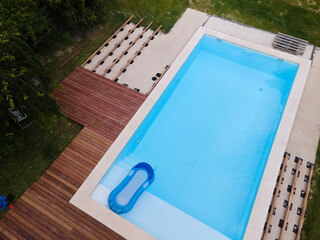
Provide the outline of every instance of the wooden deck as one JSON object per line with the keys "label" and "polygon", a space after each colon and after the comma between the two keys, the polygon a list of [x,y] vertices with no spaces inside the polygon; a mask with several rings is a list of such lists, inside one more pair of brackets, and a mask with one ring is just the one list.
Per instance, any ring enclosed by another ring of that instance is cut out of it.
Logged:
{"label": "wooden deck", "polygon": [[61,105],[67,116],[85,126],[83,129],[45,173],[42,177],[29,188],[0,222],[0,239],[123,239],[117,234],[68,202],[128,122],[145,99],[145,95],[136,92],[82,68],[78,66],[62,83],[62,90],[54,91],[54,96],[59,97],[58,103]]}
{"label": "wooden deck", "polygon": [[83,68],[82,67],[78,67],[61,83],[62,89],[54,91],[53,95],[58,98],[57,103],[62,106],[63,110],[69,118],[105,136],[113,140],[116,138],[146,98],[144,94],[134,91],[124,86]]}

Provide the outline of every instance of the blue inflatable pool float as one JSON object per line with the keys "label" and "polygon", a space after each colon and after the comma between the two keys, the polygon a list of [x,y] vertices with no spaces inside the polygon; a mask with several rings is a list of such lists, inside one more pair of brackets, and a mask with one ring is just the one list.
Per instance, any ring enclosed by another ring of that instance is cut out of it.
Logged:
{"label": "blue inflatable pool float", "polygon": [[110,194],[108,199],[108,203],[111,210],[118,214],[128,213],[133,207],[137,200],[147,187],[153,182],[154,178],[154,172],[151,166],[148,163],[142,162],[136,165],[132,168],[128,174],[124,179]]}

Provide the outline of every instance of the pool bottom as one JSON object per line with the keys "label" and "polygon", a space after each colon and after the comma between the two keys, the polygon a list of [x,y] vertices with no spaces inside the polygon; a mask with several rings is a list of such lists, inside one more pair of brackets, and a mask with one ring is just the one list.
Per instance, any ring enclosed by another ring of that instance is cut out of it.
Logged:
{"label": "pool bottom", "polygon": [[[182,239],[189,240],[200,239],[231,240],[219,232],[194,218],[157,197],[146,191],[140,197],[132,210],[128,213],[120,215],[124,218],[158,239],[166,239],[171,240]],[[108,208],[108,198],[110,193],[128,173],[128,169],[133,167],[122,161],[111,169],[109,173],[103,180],[101,185],[100,182],[90,196],[90,197],[104,206]],[[159,231],[159,229],[164,229],[163,231]]]}

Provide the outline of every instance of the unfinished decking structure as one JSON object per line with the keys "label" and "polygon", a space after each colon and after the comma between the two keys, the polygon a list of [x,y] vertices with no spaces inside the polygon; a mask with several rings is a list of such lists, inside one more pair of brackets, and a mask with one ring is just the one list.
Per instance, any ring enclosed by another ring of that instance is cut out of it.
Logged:
{"label": "unfinished decking structure", "polygon": [[274,195],[269,210],[269,214],[266,221],[262,240],[270,239],[274,240],[275,239],[281,240],[286,239],[294,239],[299,240],[301,235],[310,189],[312,181],[312,176],[314,167],[313,163],[304,160],[298,157],[290,156],[290,153],[285,153],[274,191]]}
{"label": "unfinished decking structure", "polygon": [[140,26],[144,18],[141,19],[135,24],[131,22],[132,15],[116,32],[93,53],[82,65],[86,69],[112,80],[137,91],[140,92],[140,89],[130,85],[121,77],[127,70],[128,67],[133,64],[135,60],[150,43],[155,37],[161,29],[161,24],[154,32],[150,28],[153,23],[152,21],[145,27]]}
{"label": "unfinished decking structure", "polygon": [[104,225],[72,205],[68,202],[110,146],[143,102],[146,96],[78,66],[61,84],[63,89],[55,90],[53,93],[66,115],[70,118],[85,126],[82,130],[38,181],[31,186],[8,212],[0,222],[0,239],[123,239],[119,235],[108,228]]}

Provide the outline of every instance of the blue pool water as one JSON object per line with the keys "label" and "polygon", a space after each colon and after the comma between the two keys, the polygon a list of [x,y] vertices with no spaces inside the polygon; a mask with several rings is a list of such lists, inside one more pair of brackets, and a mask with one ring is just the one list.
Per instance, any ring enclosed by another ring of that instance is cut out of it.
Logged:
{"label": "blue pool water", "polygon": [[[250,214],[271,147],[299,65],[293,64],[222,41],[206,35],[202,38],[141,125],[117,158],[112,166],[100,183],[108,187],[108,176],[117,166],[127,170],[137,162],[142,161],[149,163],[155,170],[155,178],[153,183],[146,191],[151,195],[231,239],[242,239]],[[149,229],[139,222],[138,226],[155,237],[161,238],[161,234]],[[123,216],[135,224],[134,216]],[[137,202],[143,207],[143,198]],[[165,231],[160,225],[157,231]],[[155,216],[153,221],[157,221]]]}

